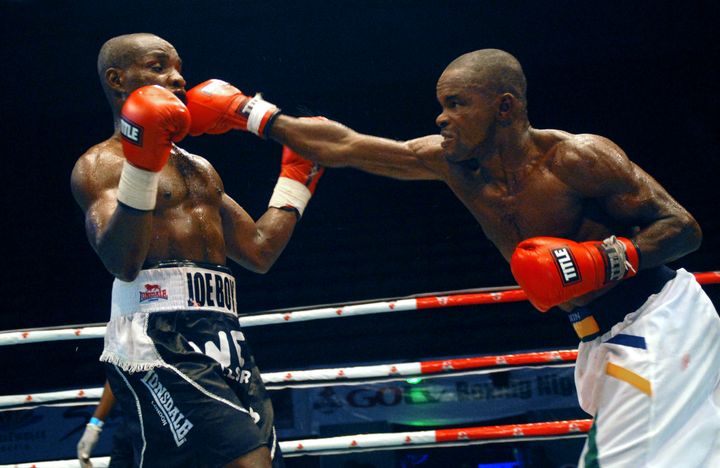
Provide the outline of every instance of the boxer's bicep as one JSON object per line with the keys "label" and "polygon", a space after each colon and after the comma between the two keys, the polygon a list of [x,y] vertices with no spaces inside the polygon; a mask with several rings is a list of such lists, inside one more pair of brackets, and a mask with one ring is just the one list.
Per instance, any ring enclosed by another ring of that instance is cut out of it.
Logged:
{"label": "boxer's bicep", "polygon": [[607,226],[616,233],[632,237],[643,254],[641,266],[650,267],[669,262],[696,249],[699,245],[702,235],[699,225],[688,211],[682,206],[653,178],[630,160],[617,146],[605,139],[593,137],[587,141],[581,140],[581,144],[573,144],[556,155],[553,162],[553,172],[575,192],[580,199],[597,202],[611,220]]}
{"label": "boxer's bicep", "polygon": [[98,163],[97,158],[93,155],[84,155],[74,166],[71,176],[71,190],[76,201],[85,216],[85,229],[87,238],[94,249],[98,251],[98,244],[112,217],[117,207],[117,179],[114,184],[112,180],[120,177],[111,177],[111,171],[103,165]]}
{"label": "boxer's bicep", "polygon": [[609,140],[591,135],[581,135],[560,146],[553,161],[553,172],[577,194],[580,199],[595,200],[613,219],[627,223],[645,224],[660,215],[658,211],[664,190],[651,177],[630,161],[622,150]]}

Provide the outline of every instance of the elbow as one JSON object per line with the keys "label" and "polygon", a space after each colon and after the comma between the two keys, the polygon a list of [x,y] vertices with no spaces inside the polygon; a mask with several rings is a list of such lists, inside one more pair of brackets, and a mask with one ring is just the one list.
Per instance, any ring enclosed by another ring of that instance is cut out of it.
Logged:
{"label": "elbow", "polygon": [[108,272],[118,279],[125,282],[131,282],[136,279],[140,272],[142,267],[142,262],[130,261],[129,256],[119,255],[109,249],[103,249],[103,245],[101,243],[98,247],[98,253],[104,266]]}
{"label": "elbow", "polygon": [[259,274],[264,274],[268,273],[273,263],[269,262],[258,262],[253,265],[252,271]]}
{"label": "elbow", "polygon": [[684,224],[689,252],[692,252],[699,249],[701,245],[703,236],[702,230],[698,222],[688,213]]}
{"label": "elbow", "polygon": [[106,269],[116,278],[122,281],[127,282],[131,282],[135,280],[139,274],[141,268],[139,267],[128,265],[111,265],[105,262]]}
{"label": "elbow", "polygon": [[255,256],[250,257],[246,256],[240,259],[240,258],[236,260],[239,264],[250,271],[254,273],[260,274],[264,274],[268,273],[274,263],[275,259],[270,257],[260,254]]}

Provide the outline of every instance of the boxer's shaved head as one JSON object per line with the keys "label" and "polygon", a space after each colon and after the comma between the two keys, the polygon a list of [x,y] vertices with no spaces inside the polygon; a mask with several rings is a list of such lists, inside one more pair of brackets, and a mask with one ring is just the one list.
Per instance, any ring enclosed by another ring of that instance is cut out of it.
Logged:
{"label": "boxer's shaved head", "polygon": [[110,103],[114,103],[113,91],[108,80],[107,74],[108,70],[114,69],[125,70],[132,65],[135,60],[152,46],[157,45],[173,48],[171,44],[158,36],[150,33],[134,33],[113,37],[104,43],[99,52],[97,59],[97,70],[103,90]]}
{"label": "boxer's shaved head", "polygon": [[526,105],[526,79],[520,63],[514,56],[504,51],[496,49],[482,49],[459,56],[447,66],[446,70],[462,69],[466,74],[469,84],[482,88],[489,92],[496,94],[510,93]]}

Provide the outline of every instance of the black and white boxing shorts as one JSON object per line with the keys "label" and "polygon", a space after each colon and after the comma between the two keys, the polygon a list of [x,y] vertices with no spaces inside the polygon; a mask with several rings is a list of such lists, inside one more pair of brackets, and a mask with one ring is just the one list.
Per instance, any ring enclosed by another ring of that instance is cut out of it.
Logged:
{"label": "black and white boxing shorts", "polygon": [[113,391],[122,408],[132,440],[135,464],[142,467],[169,466],[220,467],[251,451],[264,446],[270,450],[274,467],[284,467],[273,425],[273,411],[258,369],[238,322],[234,278],[226,267],[173,262],[142,271],[133,282],[114,281],[111,319],[107,327],[104,350],[100,359],[108,365],[107,374]]}

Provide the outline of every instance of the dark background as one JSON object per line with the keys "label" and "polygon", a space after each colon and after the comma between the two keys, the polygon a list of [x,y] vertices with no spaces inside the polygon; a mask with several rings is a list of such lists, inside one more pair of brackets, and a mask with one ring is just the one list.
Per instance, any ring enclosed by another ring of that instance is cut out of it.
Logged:
{"label": "dark background", "polygon": [[[152,31],[174,44],[182,57],[188,88],[212,77],[226,79],[249,93],[259,91],[290,114],[315,113],[336,119],[360,131],[402,140],[435,132],[434,120],[439,108],[434,97],[435,81],[449,61],[467,51],[490,47],[507,49],[522,62],[527,76],[530,120],[536,128],[558,128],[574,132],[592,132],[610,137],[695,215],[705,231],[702,248],[674,264],[692,271],[719,269],[717,200],[718,144],[717,5],[712,2],[665,2],[351,1],[117,2],[2,1],[1,95],[3,157],[3,254],[1,330],[102,322],[108,319],[111,279],[86,241],[82,216],[69,191],[69,176],[77,156],[112,133],[111,115],[95,75],[95,57],[104,40],[121,33]],[[240,304],[245,312],[398,296],[427,292],[513,284],[508,266],[483,235],[474,219],[441,182],[401,182],[347,169],[328,170],[292,240],[270,273],[258,276],[232,264],[238,280]],[[210,159],[224,178],[226,189],[255,219],[264,212],[278,173],[280,145],[245,133],[187,138],[181,145]],[[369,324],[385,323],[391,331],[394,319],[382,317],[369,320]],[[473,329],[473,338],[485,339],[484,329]],[[525,305],[526,319],[541,317]],[[434,327],[444,319],[427,316]],[[404,315],[398,333],[409,323]],[[473,315],[463,311],[459,323]]]}
{"label": "dark background", "polygon": [[[96,77],[95,62],[99,48],[108,37],[131,32],[153,32],[174,44],[182,58],[189,88],[209,78],[222,78],[250,94],[259,91],[289,114],[319,113],[363,132],[398,139],[407,139],[436,132],[435,81],[447,64],[458,55],[480,48],[504,48],[522,62],[528,79],[529,116],[533,127],[602,134],[614,140],[698,219],[705,233],[702,248],[672,265],[694,271],[720,270],[719,225],[717,213],[718,133],[718,7],[716,2],[440,1],[361,1],[73,2],[0,0],[0,129],[4,151],[1,179],[3,225],[0,330],[105,322],[109,318],[110,277],[86,241],[81,213],[70,194],[69,178],[74,162],[85,150],[112,134],[111,114]],[[400,182],[346,169],[328,170],[285,252],[267,275],[255,275],[233,264],[242,311],[249,312],[513,284],[508,266],[483,235],[477,223],[444,185],[433,182]],[[576,340],[559,312],[541,315],[526,304],[407,313],[253,329],[248,332],[261,368],[269,371],[347,362],[386,361],[576,345]],[[237,132],[230,134],[186,139],[180,145],[209,159],[222,176],[227,191],[256,219],[264,212],[279,170],[280,145]],[[100,385],[102,377],[96,359],[101,343],[90,341],[4,348],[2,360],[15,359],[15,369],[38,365],[46,379],[30,380],[26,373],[5,370],[2,394],[50,386]],[[57,362],[74,371],[54,371]],[[706,288],[715,297],[718,287]]]}

